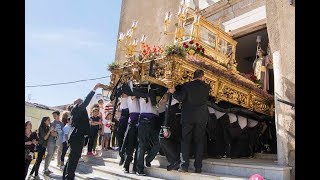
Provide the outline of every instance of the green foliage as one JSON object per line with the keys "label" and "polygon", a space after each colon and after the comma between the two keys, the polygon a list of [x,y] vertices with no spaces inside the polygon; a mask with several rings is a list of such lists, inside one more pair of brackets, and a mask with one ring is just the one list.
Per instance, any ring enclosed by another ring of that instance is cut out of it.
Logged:
{"label": "green foliage", "polygon": [[115,62],[112,63],[108,65],[108,70],[111,71],[115,69],[120,68],[120,65]]}
{"label": "green foliage", "polygon": [[181,45],[177,44],[171,44],[173,45],[169,45],[164,48],[164,56],[176,55],[181,57],[184,58],[186,57],[187,53],[185,49],[185,47],[184,49]]}

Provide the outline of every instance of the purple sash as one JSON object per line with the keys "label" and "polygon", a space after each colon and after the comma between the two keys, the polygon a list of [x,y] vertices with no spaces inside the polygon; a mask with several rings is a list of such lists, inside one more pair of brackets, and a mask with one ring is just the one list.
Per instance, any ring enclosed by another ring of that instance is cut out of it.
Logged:
{"label": "purple sash", "polygon": [[129,119],[128,123],[135,124],[139,123],[138,122],[139,117],[140,113],[129,113]]}
{"label": "purple sash", "polygon": [[157,115],[152,113],[142,113],[140,114],[139,123],[148,122],[155,120],[156,120]]}

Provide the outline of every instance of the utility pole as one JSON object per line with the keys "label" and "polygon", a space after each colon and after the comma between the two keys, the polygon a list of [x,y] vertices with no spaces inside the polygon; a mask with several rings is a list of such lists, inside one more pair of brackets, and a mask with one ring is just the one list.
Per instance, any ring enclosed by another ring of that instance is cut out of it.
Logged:
{"label": "utility pole", "polygon": [[27,99],[28,102],[30,102],[34,100],[35,100],[37,99],[32,99],[31,96],[33,94],[29,93]]}

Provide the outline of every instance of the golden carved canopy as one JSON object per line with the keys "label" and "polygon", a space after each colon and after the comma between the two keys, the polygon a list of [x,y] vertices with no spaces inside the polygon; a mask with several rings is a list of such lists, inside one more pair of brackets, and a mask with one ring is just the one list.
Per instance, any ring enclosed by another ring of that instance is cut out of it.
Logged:
{"label": "golden carved canopy", "polygon": [[[121,82],[126,82],[130,80],[137,84],[155,83],[169,88],[176,85],[192,80],[192,74],[197,69],[203,69],[205,73],[205,82],[211,86],[211,90],[210,95],[214,97],[217,102],[222,101],[226,101],[233,104],[238,105],[250,110],[264,114],[273,116],[274,112],[274,100],[272,96],[259,89],[255,83],[240,74],[237,70],[237,64],[235,55],[237,42],[232,37],[229,33],[224,32],[219,25],[214,24],[196,14],[187,14],[178,16],[178,24],[176,30],[173,34],[175,35],[175,43],[180,45],[191,40],[200,45],[205,49],[205,55],[195,54],[190,54],[185,57],[174,55],[163,56],[156,59],[136,59],[135,56],[128,57],[127,61],[120,67],[110,69],[112,76],[109,87],[113,87],[122,74]],[[150,62],[154,61],[154,75],[149,77]],[[169,19],[166,16],[165,25],[167,30],[170,23]],[[170,35],[170,32],[165,32],[166,35]]]}

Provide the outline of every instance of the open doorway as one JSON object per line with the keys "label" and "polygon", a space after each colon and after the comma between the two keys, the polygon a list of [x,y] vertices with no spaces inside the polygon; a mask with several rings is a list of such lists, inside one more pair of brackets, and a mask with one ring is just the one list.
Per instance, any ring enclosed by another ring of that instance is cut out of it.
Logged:
{"label": "open doorway", "polygon": [[[236,58],[238,65],[238,71],[241,73],[253,73],[253,64],[256,58],[257,48],[257,36],[261,36],[261,43],[260,41],[261,48],[264,52],[264,55],[267,55],[268,45],[269,41],[268,37],[267,28],[265,28],[246,34],[240,37],[234,39],[238,42],[236,48]],[[267,121],[263,122],[263,126],[261,130],[262,131],[262,135],[258,142],[262,143],[262,148],[257,151],[259,152],[275,154],[277,153],[277,145],[276,132],[275,121],[274,116],[271,121]],[[272,87],[269,92],[269,94],[273,94],[274,81],[270,81],[270,87]]]}
{"label": "open doorway", "polygon": [[272,63],[271,64],[272,58],[268,54],[268,47],[269,41],[268,37],[267,28],[263,28],[263,29],[246,34],[240,37],[234,39],[238,42],[236,48],[236,59],[238,63],[238,72],[246,74],[250,74],[254,72],[253,66],[255,59],[256,61],[257,45],[257,37],[260,36],[260,46],[263,51],[263,56],[265,56],[264,61],[262,61],[262,63],[266,63],[265,66],[267,68],[266,71],[263,76],[258,76],[262,79],[260,79],[260,84],[262,88],[266,90],[269,94],[274,94],[274,79]]}
{"label": "open doorway", "polygon": [[252,66],[255,59],[256,58],[257,42],[256,43],[257,36],[261,36],[261,47],[263,51],[267,52],[267,48],[269,40],[268,39],[267,28],[263,28],[263,29],[251,33],[235,39],[238,42],[236,48],[236,59],[238,63],[238,71],[242,73],[254,72]]}

